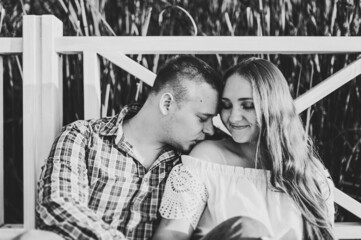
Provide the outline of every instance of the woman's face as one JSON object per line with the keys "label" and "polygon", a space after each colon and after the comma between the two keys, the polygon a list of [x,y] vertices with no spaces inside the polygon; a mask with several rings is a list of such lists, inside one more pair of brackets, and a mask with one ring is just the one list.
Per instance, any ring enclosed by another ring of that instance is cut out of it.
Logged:
{"label": "woman's face", "polygon": [[259,132],[259,127],[257,123],[257,118],[254,103],[252,87],[251,83],[247,79],[242,76],[238,74],[233,74],[227,79],[226,84],[224,90],[222,94],[220,115],[223,122],[231,134],[234,141],[238,143],[256,143],[258,138]]}

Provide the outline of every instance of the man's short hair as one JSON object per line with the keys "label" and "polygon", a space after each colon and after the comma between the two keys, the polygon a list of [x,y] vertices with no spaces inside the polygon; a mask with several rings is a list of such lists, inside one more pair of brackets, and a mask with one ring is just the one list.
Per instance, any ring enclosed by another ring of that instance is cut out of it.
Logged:
{"label": "man's short hair", "polygon": [[187,95],[187,89],[183,83],[186,81],[196,81],[199,83],[206,83],[210,85],[213,89],[220,93],[222,86],[222,82],[219,73],[202,60],[196,57],[188,55],[184,55],[173,58],[165,63],[159,70],[153,86],[150,93],[156,94],[165,89],[172,89],[174,97],[177,102],[184,100]]}

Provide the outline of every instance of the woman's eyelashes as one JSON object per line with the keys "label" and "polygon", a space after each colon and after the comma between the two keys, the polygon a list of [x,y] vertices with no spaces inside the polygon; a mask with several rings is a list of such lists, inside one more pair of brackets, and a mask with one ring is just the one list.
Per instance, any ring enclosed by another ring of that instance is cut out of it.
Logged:
{"label": "woman's eyelashes", "polygon": [[[242,101],[239,103],[241,108],[248,111],[248,110],[252,110],[254,109],[254,105],[253,101],[246,100],[248,101]],[[222,101],[220,105],[221,109],[231,109],[233,106],[230,102],[224,101]]]}
{"label": "woman's eyelashes", "polygon": [[251,101],[246,101],[248,102],[244,102],[241,104],[244,109],[247,110],[253,110],[254,108],[254,103]]}

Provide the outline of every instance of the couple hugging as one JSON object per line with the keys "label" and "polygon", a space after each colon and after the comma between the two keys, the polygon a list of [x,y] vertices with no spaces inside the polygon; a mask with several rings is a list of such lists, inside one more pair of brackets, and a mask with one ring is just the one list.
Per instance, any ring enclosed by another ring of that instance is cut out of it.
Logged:
{"label": "couple hugging", "polygon": [[[64,127],[55,141],[42,169],[39,185],[37,212],[38,228],[55,233],[65,239],[125,239],[129,240],[190,239],[214,240],[221,239],[333,239],[333,185],[326,170],[314,151],[312,142],[307,135],[297,113],[285,79],[279,69],[269,61],[257,58],[246,59],[228,70],[221,79],[215,70],[198,58],[190,56],[180,56],[167,62],[159,71],[147,100],[143,106],[133,105],[125,106],[117,116],[98,119],[77,121]],[[204,140],[206,136],[214,133],[212,118],[219,113],[231,136],[220,140]]]}

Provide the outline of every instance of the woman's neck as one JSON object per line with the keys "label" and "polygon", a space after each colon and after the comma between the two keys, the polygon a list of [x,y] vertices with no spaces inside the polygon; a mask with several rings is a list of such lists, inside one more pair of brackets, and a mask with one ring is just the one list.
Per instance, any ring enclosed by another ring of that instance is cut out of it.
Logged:
{"label": "woman's neck", "polygon": [[239,158],[243,160],[247,166],[254,166],[254,168],[257,168],[256,163],[256,158],[257,144],[255,143],[240,143],[234,142],[232,138],[228,139],[227,139],[225,143],[226,143],[228,150],[232,152]]}

